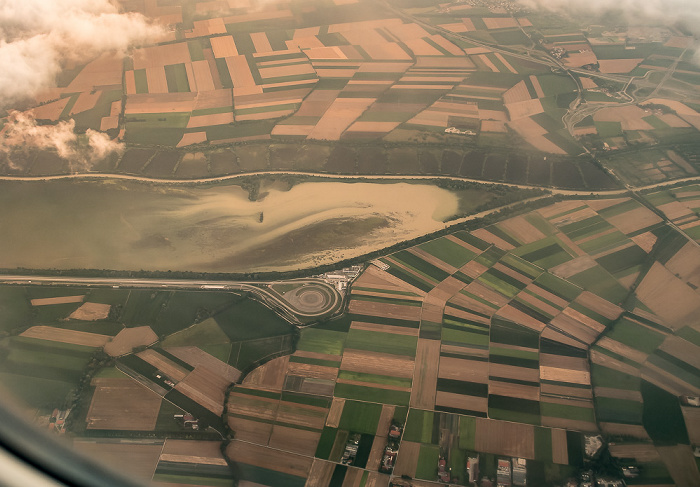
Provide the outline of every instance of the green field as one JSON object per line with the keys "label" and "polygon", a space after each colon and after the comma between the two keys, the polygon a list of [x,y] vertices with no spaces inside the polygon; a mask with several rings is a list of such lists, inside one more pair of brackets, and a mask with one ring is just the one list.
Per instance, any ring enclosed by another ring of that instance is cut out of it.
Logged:
{"label": "green field", "polygon": [[418,461],[416,467],[416,477],[419,478],[429,480],[435,480],[437,476],[438,462],[440,454],[439,447],[432,445],[421,445]]}
{"label": "green field", "polygon": [[223,332],[217,323],[212,317],[188,328],[175,333],[165,338],[161,345],[165,347],[188,346],[200,346],[227,343],[229,340],[228,336]]}
{"label": "green field", "polygon": [[358,433],[375,435],[382,408],[381,404],[354,401],[348,399],[345,403],[339,424],[339,429],[345,430]]}
{"label": "green field", "polygon": [[[410,409],[403,436],[403,440],[424,443],[432,443],[433,434],[434,412],[415,409]],[[467,431],[472,431],[472,429],[467,426]]]}
{"label": "green field", "polygon": [[365,330],[351,329],[348,334],[345,346],[347,348],[398,355],[415,356],[415,352],[417,343],[417,338],[409,335],[399,335]]}
{"label": "green field", "polygon": [[340,355],[343,349],[346,337],[346,333],[320,329],[310,328],[306,328],[301,331],[301,336],[297,345],[298,350],[322,353],[336,355]]}

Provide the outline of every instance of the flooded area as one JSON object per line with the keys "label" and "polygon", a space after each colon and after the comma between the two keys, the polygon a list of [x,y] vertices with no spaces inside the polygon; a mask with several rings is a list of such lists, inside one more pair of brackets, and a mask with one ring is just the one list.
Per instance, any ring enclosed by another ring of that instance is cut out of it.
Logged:
{"label": "flooded area", "polygon": [[18,267],[67,269],[82,268],[131,270],[170,270],[220,272],[283,271],[325,264],[360,255],[443,228],[443,222],[460,210],[460,200],[463,196],[428,184],[388,183],[305,182],[290,187],[285,183],[269,183],[261,187],[256,201],[250,201],[248,192],[235,185],[181,187],[120,181],[47,181],[43,182],[0,182],[0,200],[3,210],[0,216],[0,268]]}

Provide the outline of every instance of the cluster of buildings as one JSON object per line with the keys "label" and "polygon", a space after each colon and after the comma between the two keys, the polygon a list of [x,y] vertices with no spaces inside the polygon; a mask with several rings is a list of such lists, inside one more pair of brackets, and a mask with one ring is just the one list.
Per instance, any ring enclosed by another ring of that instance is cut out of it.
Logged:
{"label": "cluster of buildings", "polygon": [[353,465],[358,452],[359,444],[361,437],[360,433],[351,433],[349,436],[342,456],[340,462],[345,465]]}
{"label": "cluster of buildings", "polygon": [[49,419],[48,428],[49,430],[58,434],[65,434],[66,431],[65,426],[65,422],[71,411],[70,408],[62,410],[55,408],[52,413],[51,417]]}
{"label": "cluster of buildings", "polygon": [[522,458],[507,459],[499,457],[497,467],[497,487],[511,487],[511,486],[526,487],[526,482],[527,471],[526,464],[526,459]]}
{"label": "cluster of buildings", "polygon": [[199,420],[195,418],[192,414],[188,413],[184,414],[178,414],[174,415],[174,419],[180,423],[185,429],[199,430]]}
{"label": "cluster of buildings", "polygon": [[348,283],[355,279],[363,270],[363,265],[354,265],[349,267],[341,269],[315,276],[314,277],[324,280],[335,287],[339,292],[343,293],[347,288]]}
{"label": "cluster of buildings", "polygon": [[383,473],[391,474],[395,465],[396,458],[398,451],[399,444],[403,430],[403,425],[396,422],[392,422],[388,435],[388,439],[387,446],[385,447],[383,456],[380,464],[379,471]]}

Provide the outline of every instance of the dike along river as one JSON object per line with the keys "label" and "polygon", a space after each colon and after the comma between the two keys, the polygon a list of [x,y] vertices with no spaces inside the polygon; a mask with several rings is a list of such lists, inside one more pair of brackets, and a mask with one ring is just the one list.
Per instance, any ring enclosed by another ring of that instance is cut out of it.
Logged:
{"label": "dike along river", "polygon": [[185,187],[112,180],[81,181],[0,182],[0,268],[74,269],[166,270],[217,272],[285,271],[330,263],[362,254],[441,229],[448,218],[465,208],[464,199],[475,205],[488,199],[488,193],[477,191],[456,193],[427,184],[385,183],[304,182],[290,187],[285,183],[268,182],[261,187],[257,201],[250,201],[247,192],[235,185],[189,186]]}

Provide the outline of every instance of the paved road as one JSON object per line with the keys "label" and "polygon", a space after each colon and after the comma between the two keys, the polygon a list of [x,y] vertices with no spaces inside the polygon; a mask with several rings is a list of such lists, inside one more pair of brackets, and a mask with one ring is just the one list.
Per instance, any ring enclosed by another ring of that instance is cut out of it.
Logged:
{"label": "paved road", "polygon": [[[284,299],[260,286],[267,284],[273,284],[277,281],[267,282],[253,282],[210,280],[194,280],[147,278],[121,278],[95,277],[0,275],[0,283],[5,284],[60,285],[79,286],[139,288],[157,289],[158,288],[192,290],[248,291],[256,294],[263,299],[288,311],[291,315],[306,318],[312,318],[324,315],[336,307],[342,301],[342,297],[334,287],[322,280],[310,278],[294,280],[296,282],[322,287],[332,298],[328,303],[324,303],[323,307],[314,312],[305,312],[295,307]],[[287,284],[291,281],[283,281]]]}

